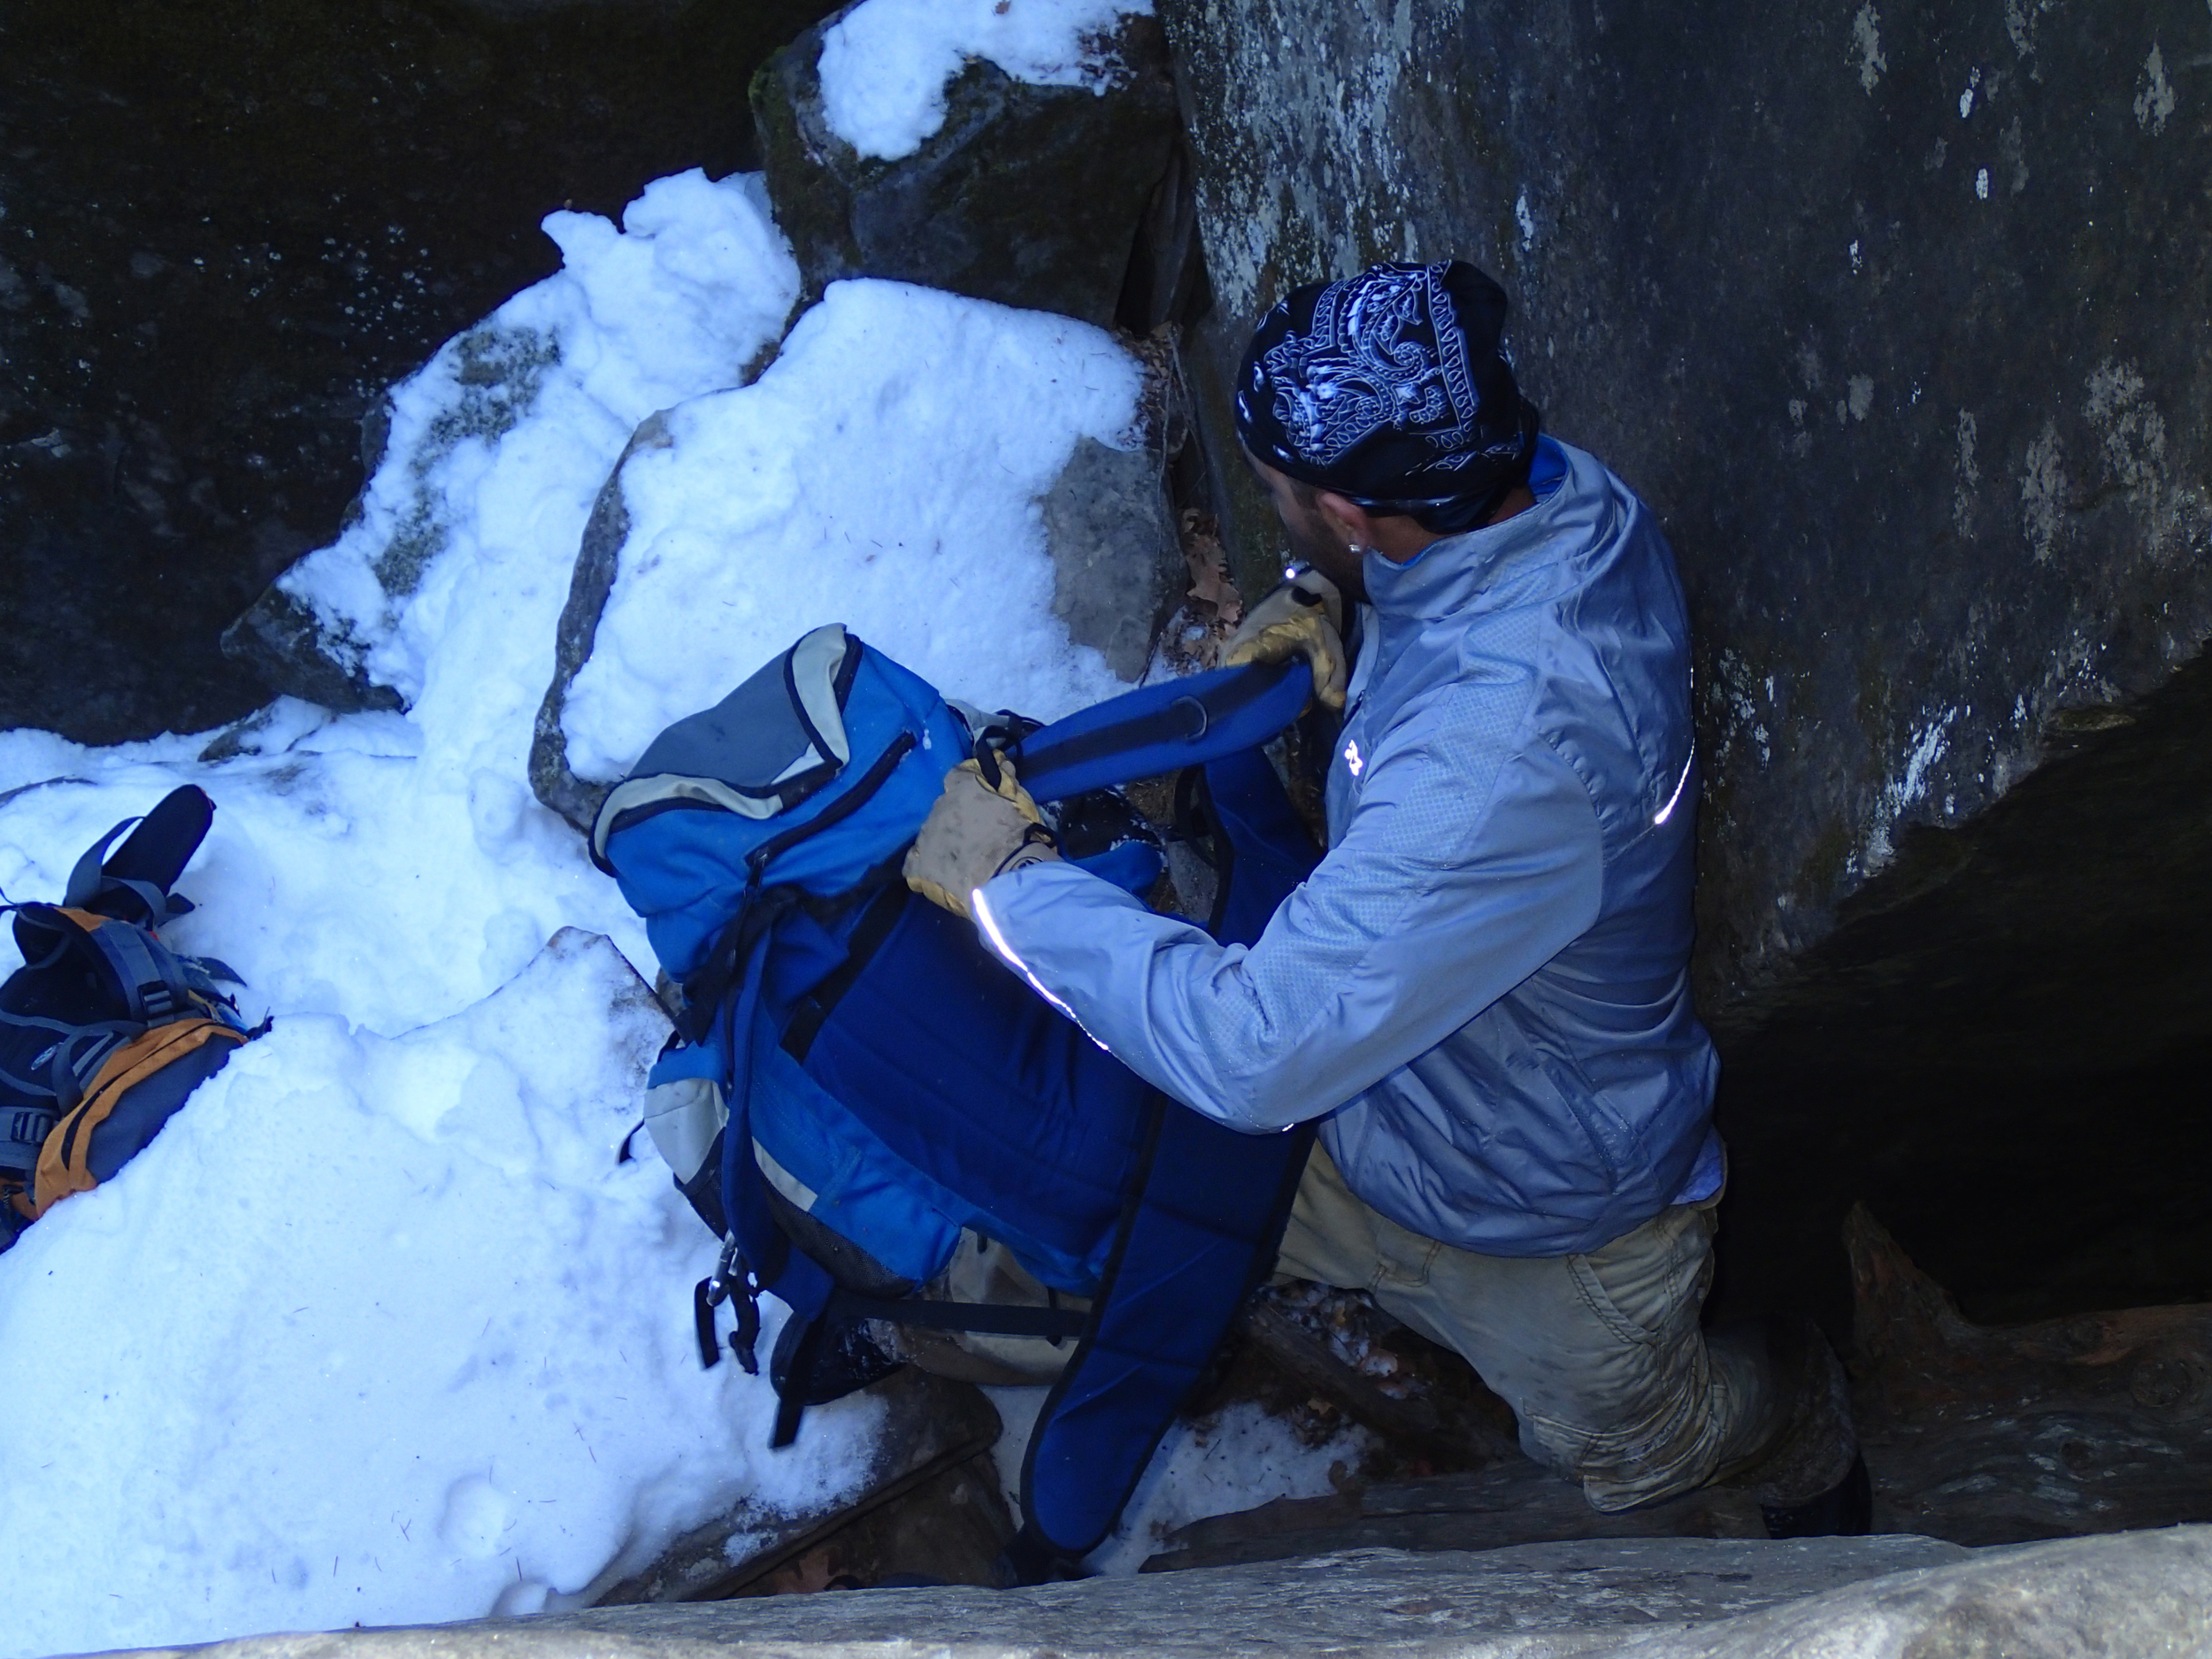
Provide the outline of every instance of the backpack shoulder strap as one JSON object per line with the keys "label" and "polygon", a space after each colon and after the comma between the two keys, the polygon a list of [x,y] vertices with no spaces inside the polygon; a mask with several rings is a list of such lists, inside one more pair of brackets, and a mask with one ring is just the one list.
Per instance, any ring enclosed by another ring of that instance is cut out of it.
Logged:
{"label": "backpack shoulder strap", "polygon": [[[95,911],[153,927],[195,907],[169,891],[197,849],[211,824],[214,804],[203,790],[187,784],[173,791],[142,818],[127,818],[118,823],[82,855],[73,870],[64,896],[65,908]],[[127,829],[132,832],[111,856],[107,849]]]}
{"label": "backpack shoulder strap", "polygon": [[1036,801],[1049,801],[1210,762],[1264,744],[1295,720],[1311,699],[1311,673],[1302,659],[1226,669],[1144,687],[1093,706],[1030,733],[1010,749],[1022,785]]}

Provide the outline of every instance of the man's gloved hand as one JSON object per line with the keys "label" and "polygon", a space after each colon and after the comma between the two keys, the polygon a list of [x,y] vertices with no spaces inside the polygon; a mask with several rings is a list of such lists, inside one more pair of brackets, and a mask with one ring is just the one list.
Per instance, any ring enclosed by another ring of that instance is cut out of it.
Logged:
{"label": "man's gloved hand", "polygon": [[1254,605],[1229,641],[1221,658],[1224,667],[1253,663],[1279,663],[1302,657],[1311,668],[1316,699],[1329,708],[1340,710],[1345,705],[1348,669],[1341,641],[1342,602],[1337,587],[1317,572],[1307,567],[1291,575]]}
{"label": "man's gloved hand", "polygon": [[933,807],[902,867],[907,884],[914,891],[949,911],[972,920],[970,894],[1000,872],[1059,857],[1051,833],[1044,827],[1034,803],[1017,780],[1011,765],[1002,756],[996,757],[997,787],[986,781],[979,760],[970,759],[947,773],[942,795]]}

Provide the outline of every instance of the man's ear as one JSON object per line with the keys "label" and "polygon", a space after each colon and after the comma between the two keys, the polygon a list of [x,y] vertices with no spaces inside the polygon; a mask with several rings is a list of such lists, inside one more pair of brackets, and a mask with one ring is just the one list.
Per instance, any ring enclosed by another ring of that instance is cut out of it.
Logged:
{"label": "man's ear", "polygon": [[1349,544],[1363,548],[1375,544],[1375,521],[1367,511],[1346,496],[1333,492],[1318,491],[1315,498],[1317,506],[1325,522]]}

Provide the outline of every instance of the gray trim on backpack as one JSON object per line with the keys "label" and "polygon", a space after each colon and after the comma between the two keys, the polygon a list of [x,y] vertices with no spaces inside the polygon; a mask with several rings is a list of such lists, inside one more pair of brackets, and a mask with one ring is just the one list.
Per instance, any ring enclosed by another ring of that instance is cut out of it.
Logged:
{"label": "gray trim on backpack", "polygon": [[728,1113],[721,1087],[711,1077],[678,1078],[647,1089],[643,1122],[655,1148],[674,1173],[680,1186],[687,1186],[700,1172],[727,1122]]}
{"label": "gray trim on backpack", "polygon": [[655,740],[625,780],[608,794],[591,829],[594,856],[603,864],[608,839],[618,821],[638,811],[687,804],[718,809],[754,819],[768,819],[788,810],[838,774],[851,757],[840,696],[849,657],[856,648],[841,624],[815,628],[751,676],[718,704],[672,725]]}

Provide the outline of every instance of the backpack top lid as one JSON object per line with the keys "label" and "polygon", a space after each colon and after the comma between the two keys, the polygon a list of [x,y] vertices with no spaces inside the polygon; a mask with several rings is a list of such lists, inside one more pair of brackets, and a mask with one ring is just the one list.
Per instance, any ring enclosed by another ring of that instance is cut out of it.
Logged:
{"label": "backpack top lid", "polygon": [[654,740],[626,780],[610,794],[593,824],[592,856],[605,870],[607,841],[614,830],[657,808],[681,803],[717,808],[754,819],[770,818],[795,807],[837,773],[852,756],[843,710],[864,649],[840,624],[812,629],[714,706],[675,722]]}
{"label": "backpack top lid", "polygon": [[660,963],[680,980],[699,969],[722,932],[762,888],[786,885],[824,898],[847,894],[904,849],[941,789],[944,773],[968,756],[967,728],[932,687],[836,624],[810,631],[713,707],[680,720],[663,732],[600,808],[590,838],[594,863],[617,879],[630,906],[643,918]]}

